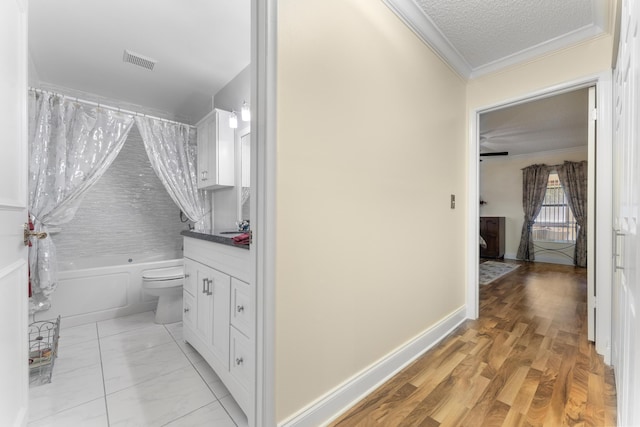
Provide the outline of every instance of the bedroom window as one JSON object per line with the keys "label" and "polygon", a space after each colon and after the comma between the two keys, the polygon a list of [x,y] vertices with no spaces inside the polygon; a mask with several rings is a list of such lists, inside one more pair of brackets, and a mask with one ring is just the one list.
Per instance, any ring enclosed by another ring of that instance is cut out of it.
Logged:
{"label": "bedroom window", "polygon": [[562,187],[557,173],[553,170],[549,175],[546,192],[542,208],[535,220],[535,223],[532,228],[533,241],[571,242],[575,242],[577,233],[577,224],[573,214],[568,204],[566,195]]}

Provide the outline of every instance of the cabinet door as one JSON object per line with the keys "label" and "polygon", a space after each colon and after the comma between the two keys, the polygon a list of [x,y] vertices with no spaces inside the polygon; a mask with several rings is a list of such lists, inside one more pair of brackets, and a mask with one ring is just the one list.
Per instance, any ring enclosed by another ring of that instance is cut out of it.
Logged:
{"label": "cabinet door", "polygon": [[255,351],[253,346],[253,342],[231,326],[231,362],[230,373],[240,384],[246,391],[252,390],[254,381],[254,357]]}
{"label": "cabinet door", "polygon": [[230,296],[230,284],[231,280],[230,276],[210,268],[210,290],[212,317],[210,343],[212,352],[227,370],[229,366],[229,328],[230,320],[229,316]]}
{"label": "cabinet door", "polygon": [[197,124],[197,138],[198,150],[197,169],[198,189],[215,189],[235,185],[235,131],[229,125],[229,119],[232,113],[222,110],[216,109]]}
{"label": "cabinet door", "polygon": [[497,220],[494,218],[486,218],[486,235],[485,239],[487,243],[487,255],[493,257],[497,256],[498,248],[497,233],[498,229]]}
{"label": "cabinet door", "polygon": [[195,330],[195,311],[194,296],[183,290],[183,326],[191,330]]}
{"label": "cabinet door", "polygon": [[480,248],[480,256],[488,258],[500,258],[504,256],[504,240],[505,242],[504,227],[505,221],[504,217],[480,217],[480,233],[486,242],[486,248]]}
{"label": "cabinet door", "polygon": [[251,291],[252,289],[249,284],[235,278],[231,278],[231,324],[248,337],[253,337],[254,313],[253,299],[251,295]]}
{"label": "cabinet door", "polygon": [[211,120],[205,120],[197,124],[197,182],[198,188],[205,188],[209,185],[210,169],[210,154],[209,150],[211,130]]}
{"label": "cabinet door", "polygon": [[184,262],[184,267],[185,271],[184,280],[183,290],[187,292],[192,296],[196,296],[197,286],[196,282],[197,278],[197,263],[185,257]]}
{"label": "cabinet door", "polygon": [[210,343],[212,319],[211,298],[209,294],[210,290],[210,268],[194,262],[196,269],[196,309],[194,333],[206,343]]}
{"label": "cabinet door", "polygon": [[216,180],[215,184],[219,186],[235,186],[235,131],[229,125],[229,119],[232,113],[221,110],[216,110],[215,131],[215,155],[213,161],[215,169]]}

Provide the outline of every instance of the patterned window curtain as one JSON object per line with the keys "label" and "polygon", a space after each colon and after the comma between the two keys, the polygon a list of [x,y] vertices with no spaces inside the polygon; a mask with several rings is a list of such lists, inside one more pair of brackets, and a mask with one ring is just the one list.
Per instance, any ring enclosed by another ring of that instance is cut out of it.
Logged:
{"label": "patterned window curtain", "polygon": [[574,265],[581,267],[587,267],[587,186],[588,172],[587,161],[575,162],[565,161],[563,165],[557,167],[557,172],[562,186],[567,196],[569,206],[572,211],[578,225],[578,230],[574,252]]}
{"label": "patterned window curtain", "polygon": [[[73,218],[84,195],[106,171],[120,151],[133,124],[132,116],[67,99],[59,95],[30,91],[29,96],[29,209],[36,232],[48,232],[48,227],[62,225]],[[44,240],[32,239],[29,251],[30,277],[32,293],[30,300],[30,313],[50,309],[50,298],[57,285],[57,261],[54,243],[50,235]]]}
{"label": "patterned window curtain", "polygon": [[550,171],[548,166],[543,164],[540,165],[536,164],[523,169],[523,199],[524,223],[522,228],[521,239],[517,254],[517,258],[527,261],[535,261],[533,241],[531,229],[541,209],[545,195]]}
{"label": "patterned window curtain", "polygon": [[146,117],[136,117],[135,120],[143,140],[151,165],[173,201],[195,225],[195,230],[207,232],[211,230],[210,205],[208,192],[197,189],[196,152],[196,147],[193,143],[194,134],[187,125],[170,123]]}

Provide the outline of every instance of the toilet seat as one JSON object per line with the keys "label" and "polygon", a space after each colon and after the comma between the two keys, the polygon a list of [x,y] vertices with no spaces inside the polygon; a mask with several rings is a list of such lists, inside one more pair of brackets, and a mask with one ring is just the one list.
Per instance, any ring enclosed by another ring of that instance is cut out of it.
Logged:
{"label": "toilet seat", "polygon": [[182,320],[183,308],[183,298],[184,266],[180,266],[152,269],[143,271],[142,278],[142,289],[149,295],[158,298],[155,314],[155,323],[160,324],[174,323]]}
{"label": "toilet seat", "polygon": [[184,266],[177,266],[175,267],[171,267],[148,270],[144,271],[142,277],[144,281],[165,281],[183,279],[184,277]]}

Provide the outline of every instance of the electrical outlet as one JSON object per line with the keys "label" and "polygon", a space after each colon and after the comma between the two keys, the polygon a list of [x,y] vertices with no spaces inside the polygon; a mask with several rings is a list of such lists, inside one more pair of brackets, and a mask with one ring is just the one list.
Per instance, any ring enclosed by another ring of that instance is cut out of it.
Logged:
{"label": "electrical outlet", "polygon": [[452,194],[451,195],[450,205],[451,209],[455,209],[455,204],[456,204],[455,200],[455,196],[456,195]]}

